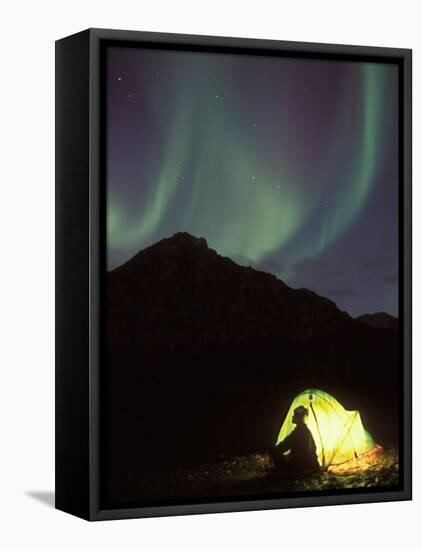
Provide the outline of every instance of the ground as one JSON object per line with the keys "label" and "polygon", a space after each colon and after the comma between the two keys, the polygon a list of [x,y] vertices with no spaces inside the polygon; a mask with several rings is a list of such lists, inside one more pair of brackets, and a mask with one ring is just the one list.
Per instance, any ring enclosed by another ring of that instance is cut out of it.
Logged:
{"label": "ground", "polygon": [[272,460],[268,454],[256,454],[244,457],[238,457],[215,464],[205,466],[195,471],[180,472],[180,477],[185,477],[187,482],[197,481],[204,485],[208,481],[210,485],[218,484],[223,489],[223,481],[232,489],[244,493],[290,491],[313,491],[339,489],[383,487],[392,487],[398,484],[399,480],[398,455],[396,449],[390,449],[379,455],[375,463],[369,465],[365,465],[360,469],[352,468],[341,473],[334,473],[325,471],[302,480],[285,480],[275,478]]}
{"label": "ground", "polygon": [[174,499],[223,498],[266,495],[273,496],[279,494],[315,491],[326,491],[364,488],[393,487],[398,485],[399,481],[398,452],[394,449],[390,449],[377,456],[375,463],[365,465],[359,471],[351,469],[342,473],[323,472],[300,480],[283,479],[275,475],[273,463],[269,454],[257,454],[229,458],[221,457],[220,461],[197,468],[181,468],[175,473],[165,473],[145,474],[142,478],[130,477],[122,484],[113,485],[114,494],[127,496],[126,502],[139,502],[141,494],[143,500],[151,502],[160,502]]}

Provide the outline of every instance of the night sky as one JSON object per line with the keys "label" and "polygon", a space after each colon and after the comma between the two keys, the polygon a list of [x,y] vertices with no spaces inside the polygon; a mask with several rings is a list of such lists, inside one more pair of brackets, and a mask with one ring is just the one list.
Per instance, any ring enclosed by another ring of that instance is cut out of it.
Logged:
{"label": "night sky", "polygon": [[239,263],[271,272],[294,288],[307,287],[329,298],[353,316],[380,311],[398,315],[398,71],[394,65],[122,48],[109,48],[107,67],[107,233],[108,269],[113,269],[144,248],[181,230],[207,239],[209,247]]}

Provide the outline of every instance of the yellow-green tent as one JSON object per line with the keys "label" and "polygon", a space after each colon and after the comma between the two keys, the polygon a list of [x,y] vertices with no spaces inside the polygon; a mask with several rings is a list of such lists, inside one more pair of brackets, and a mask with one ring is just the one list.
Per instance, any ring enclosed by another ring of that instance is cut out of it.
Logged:
{"label": "yellow-green tent", "polygon": [[364,428],[358,411],[347,411],[334,397],[323,391],[316,389],[307,389],[301,393],[293,400],[278,436],[276,444],[280,443],[292,432],[295,427],[292,420],[294,410],[299,406],[305,406],[308,410],[306,423],[313,436],[316,445],[318,461],[321,467],[325,468],[344,463],[350,460],[355,459],[377,447],[371,436]]}

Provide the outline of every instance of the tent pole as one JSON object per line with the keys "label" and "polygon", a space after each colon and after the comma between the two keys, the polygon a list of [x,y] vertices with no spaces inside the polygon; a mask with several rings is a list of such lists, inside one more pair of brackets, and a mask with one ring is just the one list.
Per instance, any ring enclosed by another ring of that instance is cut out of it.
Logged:
{"label": "tent pole", "polygon": [[322,454],[322,467],[325,468],[325,454],[324,447],[318,421],[313,407],[312,402],[313,397],[312,394],[309,394],[309,400],[310,408],[313,414],[316,423],[317,429],[321,444]]}

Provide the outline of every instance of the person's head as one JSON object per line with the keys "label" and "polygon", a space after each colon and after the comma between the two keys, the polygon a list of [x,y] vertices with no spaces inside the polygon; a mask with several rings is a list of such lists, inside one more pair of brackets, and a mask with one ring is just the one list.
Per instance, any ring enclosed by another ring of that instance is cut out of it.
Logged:
{"label": "person's head", "polygon": [[302,406],[298,406],[294,411],[292,419],[292,422],[297,425],[303,424],[308,414],[308,410],[306,407]]}

